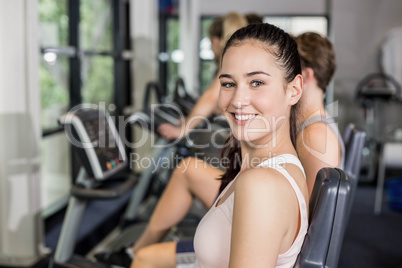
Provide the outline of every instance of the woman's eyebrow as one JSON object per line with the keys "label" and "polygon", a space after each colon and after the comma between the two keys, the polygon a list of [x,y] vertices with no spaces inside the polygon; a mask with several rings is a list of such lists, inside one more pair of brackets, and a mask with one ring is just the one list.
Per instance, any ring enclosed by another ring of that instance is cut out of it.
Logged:
{"label": "woman's eyebrow", "polygon": [[[268,76],[272,76],[271,75],[265,72],[261,71],[254,71],[256,72],[251,72],[246,74],[245,76],[248,77],[256,75],[261,74]],[[219,79],[224,78],[228,78],[232,79],[234,77],[229,74],[221,74],[219,77]]]}
{"label": "woman's eyebrow", "polygon": [[[254,71],[256,72],[252,72],[245,74],[246,77],[250,77],[256,75],[262,74],[267,76],[271,76],[271,75],[262,71]],[[229,74],[221,74],[218,79],[225,78],[233,79],[233,76]]]}
{"label": "woman's eyebrow", "polygon": [[233,77],[231,75],[227,74],[221,74],[219,77],[219,79],[223,78],[227,78],[232,79]]}
{"label": "woman's eyebrow", "polygon": [[250,77],[256,75],[262,74],[264,75],[271,76],[271,75],[262,71],[254,71],[256,72],[251,72],[246,74],[246,77]]}

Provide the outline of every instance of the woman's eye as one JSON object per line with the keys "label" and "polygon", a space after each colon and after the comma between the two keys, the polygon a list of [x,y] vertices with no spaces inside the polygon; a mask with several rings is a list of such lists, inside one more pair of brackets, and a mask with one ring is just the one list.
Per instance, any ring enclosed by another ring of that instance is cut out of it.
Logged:
{"label": "woman's eye", "polygon": [[229,88],[234,87],[234,83],[227,82],[223,82],[222,84],[221,82],[221,86],[227,88]]}
{"label": "woman's eye", "polygon": [[263,85],[263,82],[259,81],[253,81],[252,80],[251,85],[255,87]]}

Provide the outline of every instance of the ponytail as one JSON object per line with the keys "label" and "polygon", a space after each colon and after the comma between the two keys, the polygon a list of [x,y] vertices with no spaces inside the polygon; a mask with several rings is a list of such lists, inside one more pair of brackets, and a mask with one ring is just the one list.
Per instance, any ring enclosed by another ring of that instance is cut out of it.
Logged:
{"label": "ponytail", "polygon": [[290,126],[290,138],[294,148],[296,149],[297,131],[297,126],[296,122],[297,122],[296,118],[299,105],[298,102],[291,107],[290,114],[289,122]]}
{"label": "ponytail", "polygon": [[240,171],[241,163],[241,150],[239,142],[232,134],[225,140],[225,146],[221,153],[221,159],[228,160],[225,172],[220,179],[221,181],[221,185],[219,191],[220,194],[226,186],[230,183]]}

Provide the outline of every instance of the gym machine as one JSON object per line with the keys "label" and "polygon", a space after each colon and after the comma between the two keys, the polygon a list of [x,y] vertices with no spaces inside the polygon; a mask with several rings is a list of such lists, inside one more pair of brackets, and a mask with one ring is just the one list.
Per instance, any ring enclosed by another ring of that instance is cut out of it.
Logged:
{"label": "gym machine", "polygon": [[64,125],[67,136],[82,163],[82,167],[79,171],[77,179],[72,188],[67,210],[54,256],[50,262],[49,267],[53,268],[60,267],[94,268],[95,267],[103,268],[108,267],[103,264],[73,254],[75,244],[79,229],[87,204],[90,200],[101,199],[114,199],[122,196],[133,188],[137,181],[136,176],[124,174],[124,177],[119,174],[127,167],[128,161],[122,142],[111,118],[105,111],[94,109],[85,108],[70,112],[61,118],[60,122]]}
{"label": "gym machine", "polygon": [[378,112],[378,102],[395,102],[400,101],[401,87],[397,81],[391,76],[384,73],[374,73],[366,76],[358,83],[356,90],[356,99],[364,110],[364,114],[367,133],[366,143],[363,149],[362,169],[363,169],[360,177],[360,181],[365,182],[373,182],[376,176],[378,163],[379,153],[381,149],[383,141],[376,135],[376,116]]}

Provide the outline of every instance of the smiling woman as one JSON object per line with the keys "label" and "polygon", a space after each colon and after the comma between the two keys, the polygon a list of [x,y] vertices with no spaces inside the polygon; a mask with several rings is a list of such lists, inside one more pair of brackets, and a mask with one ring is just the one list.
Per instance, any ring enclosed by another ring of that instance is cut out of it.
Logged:
{"label": "smiling woman", "polygon": [[[239,46],[235,46],[228,49],[226,53],[227,57],[222,62],[222,67],[224,71],[220,77],[221,84],[220,99],[219,104],[232,128],[234,136],[239,140],[246,140],[254,145],[265,144],[267,139],[259,141],[259,138],[267,138],[272,139],[271,135],[266,135],[271,129],[280,130],[284,122],[283,118],[290,110],[289,101],[297,102],[297,98],[289,99],[291,90],[283,90],[284,87],[282,79],[277,79],[282,77],[282,71],[276,64],[274,59],[271,54],[267,53],[258,41],[251,41]],[[235,65],[238,61],[242,61],[242,65]],[[260,61],[254,61],[256,57]],[[271,134],[276,135],[276,131]]]}
{"label": "smiling woman", "polygon": [[[301,248],[308,225],[307,214],[308,192],[304,172],[295,149],[295,122],[294,111],[302,92],[302,79],[299,57],[295,41],[281,29],[269,24],[253,24],[241,29],[234,33],[227,43],[223,53],[221,65],[219,105],[229,123],[232,135],[227,144],[226,150],[230,164],[222,178],[221,193],[212,207],[204,217],[197,228],[194,244],[196,253],[196,267],[292,267]],[[234,161],[241,154],[241,165]]]}

